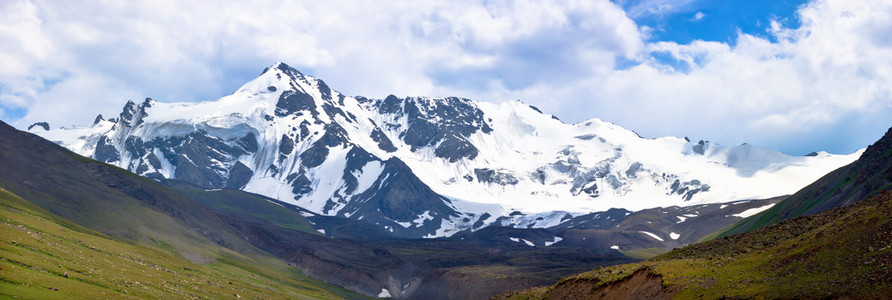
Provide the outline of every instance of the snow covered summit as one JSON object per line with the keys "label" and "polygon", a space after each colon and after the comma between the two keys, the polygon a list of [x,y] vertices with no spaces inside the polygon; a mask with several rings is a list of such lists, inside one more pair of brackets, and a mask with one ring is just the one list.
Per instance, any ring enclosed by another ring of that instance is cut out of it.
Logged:
{"label": "snow covered summit", "polygon": [[145,177],[180,179],[208,189],[231,188],[258,193],[303,207],[315,213],[364,221],[401,237],[439,237],[494,224],[529,227],[553,227],[574,215],[613,208],[640,209],[677,205],[691,205],[773,197],[794,192],[830,171],[854,161],[861,152],[845,155],[820,154],[797,157],[748,145],[732,147],[672,137],[646,139],[616,125],[596,119],[569,125],[516,100],[497,104],[459,98],[397,97],[392,95],[380,100],[347,96],[331,89],[321,80],[302,74],[284,63],[277,63],[230,95],[210,102],[166,103],[148,99],[140,103],[128,102],[119,117],[107,120],[97,117],[93,125],[33,131],[82,155],[117,165]]}

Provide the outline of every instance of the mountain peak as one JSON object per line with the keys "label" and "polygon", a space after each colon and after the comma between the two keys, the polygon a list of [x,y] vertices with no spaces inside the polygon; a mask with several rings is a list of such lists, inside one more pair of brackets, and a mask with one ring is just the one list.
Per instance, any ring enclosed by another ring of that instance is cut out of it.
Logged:
{"label": "mountain peak", "polygon": [[42,128],[46,131],[49,131],[50,129],[48,122],[37,122],[31,125],[26,129],[30,131],[33,129],[31,128]]}
{"label": "mountain peak", "polygon": [[278,62],[271,66],[272,71],[273,70],[277,70],[293,79],[304,77],[304,74],[303,74],[295,68],[294,68],[283,62]]}
{"label": "mountain peak", "polygon": [[282,70],[296,70],[287,64],[283,62],[279,61],[281,62],[277,62],[271,66],[274,68],[276,68]]}

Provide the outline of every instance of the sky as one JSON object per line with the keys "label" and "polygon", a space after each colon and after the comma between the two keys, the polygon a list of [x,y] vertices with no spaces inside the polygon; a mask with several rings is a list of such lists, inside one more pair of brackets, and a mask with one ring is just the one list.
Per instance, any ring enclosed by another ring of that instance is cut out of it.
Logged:
{"label": "sky", "polygon": [[729,145],[747,143],[796,155],[819,151],[847,154],[875,142],[892,124],[892,1],[884,0],[710,0],[463,1],[459,0],[407,1],[86,1],[0,0],[0,119],[21,129],[36,121],[48,121],[52,127],[90,123],[96,115],[117,116],[127,100],[140,101],[146,97],[165,102],[213,100],[231,93],[279,60],[327,82],[329,86],[345,94],[379,98],[392,94],[399,96],[456,96],[497,103],[518,99],[572,124],[596,117],[617,124],[646,137],[677,136]]}

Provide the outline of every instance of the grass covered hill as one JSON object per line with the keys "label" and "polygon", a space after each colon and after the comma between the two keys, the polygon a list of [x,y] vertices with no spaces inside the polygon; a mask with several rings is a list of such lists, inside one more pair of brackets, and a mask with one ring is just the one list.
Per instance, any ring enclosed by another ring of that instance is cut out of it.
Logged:
{"label": "grass covered hill", "polygon": [[155,299],[214,298],[286,299],[338,299],[356,295],[305,277],[292,268],[274,260],[245,261],[243,257],[223,255],[212,263],[198,264],[170,252],[120,241],[73,223],[40,208],[0,187],[0,298],[41,299],[128,299],[150,298]]}

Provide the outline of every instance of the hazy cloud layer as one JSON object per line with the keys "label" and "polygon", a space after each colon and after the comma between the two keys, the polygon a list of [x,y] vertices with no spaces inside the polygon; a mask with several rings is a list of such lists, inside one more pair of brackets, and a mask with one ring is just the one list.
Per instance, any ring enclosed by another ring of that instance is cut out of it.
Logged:
{"label": "hazy cloud layer", "polygon": [[117,115],[126,100],[150,97],[163,101],[194,101],[218,98],[231,92],[276,61],[283,61],[325,81],[346,94],[383,97],[391,93],[399,95],[463,96],[488,101],[523,100],[572,123],[597,116],[648,136],[674,135],[730,143],[747,142],[796,154],[817,150],[848,153],[879,138],[892,121],[892,3],[880,0],[853,1],[833,0],[811,2],[798,11],[802,26],[792,30],[776,24],[769,33],[776,42],[741,33],[734,44],[698,41],[687,44],[649,41],[646,28],[639,28],[629,15],[670,13],[674,10],[696,10],[697,1],[642,1],[627,12],[611,1],[398,1],[376,2],[332,1],[254,1],[250,3],[159,1],[126,1],[89,4],[61,1],[0,1],[0,118],[21,128],[35,121],[49,120],[53,126],[89,123],[95,114]]}

